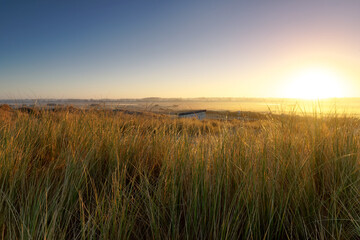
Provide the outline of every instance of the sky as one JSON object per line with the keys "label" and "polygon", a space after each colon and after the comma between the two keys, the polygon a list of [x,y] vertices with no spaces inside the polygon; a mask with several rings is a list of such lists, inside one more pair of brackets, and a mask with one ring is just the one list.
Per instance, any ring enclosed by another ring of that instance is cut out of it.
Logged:
{"label": "sky", "polygon": [[[311,81],[299,79],[300,73],[309,69],[324,69],[328,72],[336,72],[337,80],[343,89],[343,97],[360,97],[360,0],[314,0],[292,1],[285,0],[223,1],[117,1],[104,0],[72,1],[38,0],[30,1],[0,0],[0,99],[41,98],[128,98],[163,97],[286,97],[297,89],[305,90],[312,87]],[[313,85],[326,89],[327,79],[323,79],[322,83]],[[298,83],[291,91],[287,86],[293,86],[294,78]],[[317,93],[323,89],[314,89]]]}

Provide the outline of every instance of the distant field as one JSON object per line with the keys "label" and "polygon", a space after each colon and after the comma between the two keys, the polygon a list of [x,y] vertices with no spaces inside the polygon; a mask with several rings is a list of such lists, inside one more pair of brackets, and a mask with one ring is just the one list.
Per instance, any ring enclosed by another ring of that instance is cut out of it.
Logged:
{"label": "distant field", "polygon": [[345,112],[349,114],[360,114],[360,98],[345,98],[335,99],[313,100],[280,99],[266,98],[205,98],[181,99],[145,98],[147,99],[131,99],[109,100],[105,99],[101,100],[78,100],[74,99],[54,100],[49,99],[35,100],[0,100],[0,103],[4,103],[19,107],[23,105],[31,106],[52,107],[58,105],[71,105],[83,108],[88,108],[91,106],[98,106],[102,108],[121,109],[161,112],[166,113],[187,110],[204,109],[218,111],[244,111],[267,112],[271,111],[277,113],[292,113],[295,111],[303,115],[304,112],[311,113],[315,111],[327,113],[336,111],[339,114]]}
{"label": "distant field", "polygon": [[148,113],[140,115],[101,110],[81,111],[70,108],[55,112],[44,111],[14,110],[2,105],[0,112],[0,233],[1,239],[360,239],[360,122],[357,118],[332,114],[294,115],[252,115],[253,121],[232,120],[228,121],[180,119],[162,115]]}

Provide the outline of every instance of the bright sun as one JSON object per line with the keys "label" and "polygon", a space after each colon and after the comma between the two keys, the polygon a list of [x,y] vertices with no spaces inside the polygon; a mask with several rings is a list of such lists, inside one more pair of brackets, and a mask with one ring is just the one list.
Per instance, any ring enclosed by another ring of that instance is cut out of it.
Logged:
{"label": "bright sun", "polygon": [[293,74],[288,79],[289,84],[285,90],[285,94],[287,98],[313,99],[317,99],[337,97],[344,97],[344,93],[341,82],[341,77],[335,72],[329,69],[323,68],[308,68]]}

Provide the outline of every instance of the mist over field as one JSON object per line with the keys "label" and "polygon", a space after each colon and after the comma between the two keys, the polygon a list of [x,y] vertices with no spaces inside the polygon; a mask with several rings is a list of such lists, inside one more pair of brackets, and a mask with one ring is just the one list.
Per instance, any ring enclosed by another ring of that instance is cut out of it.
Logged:
{"label": "mist over field", "polygon": [[325,113],[344,113],[356,115],[360,112],[360,98],[340,98],[318,99],[312,99],[308,100],[300,99],[270,98],[210,98],[164,98],[150,97],[152,98],[128,99],[14,99],[6,99],[0,100],[0,103],[8,104],[14,107],[19,107],[24,105],[29,106],[34,106],[46,108],[51,108],[57,106],[64,106],[69,105],[84,108],[88,108],[92,106],[99,106],[103,108],[114,109],[118,109],[137,110],[154,112],[169,113],[180,111],[187,111],[202,109],[217,111],[252,111],[256,112],[293,113],[295,112],[300,114],[307,113],[311,113],[316,110]]}

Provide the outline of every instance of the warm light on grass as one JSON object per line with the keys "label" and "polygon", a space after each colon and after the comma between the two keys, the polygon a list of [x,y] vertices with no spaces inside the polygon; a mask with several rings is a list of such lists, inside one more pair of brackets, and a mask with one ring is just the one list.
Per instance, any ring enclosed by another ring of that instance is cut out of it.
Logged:
{"label": "warm light on grass", "polygon": [[329,69],[323,68],[308,68],[295,73],[290,76],[288,80],[289,84],[285,90],[285,96],[288,98],[311,99],[318,99],[338,97],[344,97],[345,93],[344,92],[343,80],[341,76],[336,72]]}
{"label": "warm light on grass", "polygon": [[268,115],[260,120],[247,122],[242,120],[226,121],[182,119],[173,119],[159,115],[134,115],[97,111],[39,112],[27,113],[6,111],[0,108],[0,112],[7,112],[0,124],[0,239],[359,239],[360,233],[360,156],[359,119],[336,115],[326,116]]}

